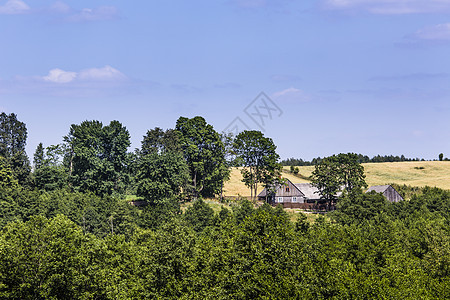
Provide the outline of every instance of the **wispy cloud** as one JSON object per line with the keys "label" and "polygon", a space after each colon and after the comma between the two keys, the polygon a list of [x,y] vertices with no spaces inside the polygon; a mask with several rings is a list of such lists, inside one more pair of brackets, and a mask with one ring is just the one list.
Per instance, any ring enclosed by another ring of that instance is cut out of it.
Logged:
{"label": "wispy cloud", "polygon": [[37,78],[47,82],[58,83],[64,84],[76,81],[116,81],[125,80],[126,76],[116,69],[112,67],[107,65],[102,68],[92,68],[79,71],[81,72],[65,71],[57,68],[49,71],[48,75]]}
{"label": "wispy cloud", "polygon": [[24,13],[47,15],[59,18],[66,22],[71,22],[75,23],[80,22],[84,22],[101,21],[119,19],[119,12],[117,8],[113,6],[102,6],[91,8],[87,8],[77,9],[70,6],[66,2],[58,1],[49,6],[32,8],[22,0],[8,0],[5,5],[0,5],[0,14],[7,14],[11,15],[18,14],[26,14]]}
{"label": "wispy cloud", "polygon": [[147,82],[131,79],[118,70],[110,66],[105,66],[100,68],[90,68],[78,71],[70,71],[59,68],[51,69],[46,75],[36,76],[17,76],[8,80],[0,80],[0,94],[28,94],[49,96],[62,97],[78,97],[116,95],[134,93],[139,93],[140,88],[153,88],[158,85],[153,82]]}
{"label": "wispy cloud", "polygon": [[30,7],[24,2],[20,0],[8,0],[5,5],[0,6],[0,15],[2,14],[11,15],[28,13],[30,11]]}
{"label": "wispy cloud", "polygon": [[77,77],[77,73],[75,72],[70,72],[59,69],[52,69],[47,76],[43,76],[42,79],[47,82],[60,83],[68,83],[72,81]]}
{"label": "wispy cloud", "polygon": [[272,94],[272,98],[277,101],[284,102],[306,102],[310,100],[310,96],[308,95],[302,90],[292,87],[291,87],[284,90],[276,92]]}
{"label": "wispy cloud", "polygon": [[351,11],[362,11],[374,14],[388,14],[392,15],[397,14],[412,14],[435,13],[450,13],[450,0],[324,0],[323,2],[325,8],[330,10]]}
{"label": "wispy cloud", "polygon": [[445,24],[440,24],[423,28],[415,32],[412,37],[419,40],[443,41],[450,41],[450,23],[443,23]]}
{"label": "wispy cloud", "polygon": [[397,45],[403,47],[417,47],[421,48],[424,47],[433,46],[446,45],[450,43],[450,23],[442,23],[444,24],[439,24],[425,27],[420,29],[413,33],[405,36]]}
{"label": "wispy cloud", "polygon": [[118,8],[111,6],[103,6],[95,8],[84,8],[80,11],[75,12],[75,13],[68,16],[65,19],[70,22],[81,22],[100,21],[117,19],[119,17]]}

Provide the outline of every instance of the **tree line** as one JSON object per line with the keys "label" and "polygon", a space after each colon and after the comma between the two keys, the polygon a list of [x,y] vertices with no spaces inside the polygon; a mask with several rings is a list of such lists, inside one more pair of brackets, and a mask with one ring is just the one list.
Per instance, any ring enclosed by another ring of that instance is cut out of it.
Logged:
{"label": "tree line", "polygon": [[[361,154],[357,154],[359,163],[371,163],[394,162],[399,162],[422,161],[426,160],[422,158],[408,158],[403,155],[399,156],[389,155],[377,155],[370,158],[369,156]],[[307,161],[300,158],[292,158],[294,157],[282,160],[281,163],[284,166],[313,166],[321,163],[324,158],[319,157],[315,158],[314,157],[311,161]],[[447,158],[443,159],[443,155],[439,154],[439,161],[445,160],[449,160]]]}
{"label": "tree line", "polygon": [[200,116],[192,118],[179,117],[173,129],[162,130],[158,127],[148,130],[141,143],[141,147],[133,152],[127,152],[130,145],[130,133],[119,121],[111,121],[107,126],[98,120],[86,121],[70,126],[68,133],[60,144],[45,146],[40,142],[33,156],[33,169],[25,151],[27,132],[25,123],[19,121],[14,113],[8,114],[2,112],[0,120],[0,156],[4,158],[6,166],[10,168],[14,179],[22,186],[34,189],[49,191],[65,188],[75,192],[90,192],[100,196],[107,195],[118,197],[131,194],[144,198],[148,203],[153,204],[170,200],[196,199],[200,197],[214,197],[223,194],[223,184],[229,177],[231,166],[241,166],[245,184],[255,193],[259,184],[269,186],[280,176],[281,166],[274,142],[258,131],[245,131],[234,137],[229,134],[219,133]]}

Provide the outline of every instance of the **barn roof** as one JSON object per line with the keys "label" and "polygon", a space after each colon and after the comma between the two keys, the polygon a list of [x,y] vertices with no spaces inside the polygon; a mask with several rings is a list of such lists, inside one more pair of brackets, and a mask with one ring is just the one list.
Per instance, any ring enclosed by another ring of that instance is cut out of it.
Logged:
{"label": "barn roof", "polygon": [[320,198],[320,194],[319,190],[316,187],[309,183],[299,183],[294,185],[304,194],[307,199],[318,199]]}
{"label": "barn roof", "polygon": [[372,186],[366,191],[367,193],[373,191],[375,191],[377,193],[383,193],[391,186],[389,185],[375,185],[377,186]]}
{"label": "barn roof", "polygon": [[[295,188],[299,191],[299,193],[303,195],[304,193],[303,191],[298,188],[296,184],[293,184],[290,180],[286,178],[286,183],[289,183]],[[265,187],[258,195],[257,197],[266,197],[267,190]],[[281,184],[279,184],[276,186],[276,190],[278,190],[281,186]]]}

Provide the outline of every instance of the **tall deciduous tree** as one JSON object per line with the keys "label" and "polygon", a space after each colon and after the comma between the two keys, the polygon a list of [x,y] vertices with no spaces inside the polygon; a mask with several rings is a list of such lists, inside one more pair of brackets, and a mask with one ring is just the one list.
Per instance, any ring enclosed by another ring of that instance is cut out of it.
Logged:
{"label": "tall deciduous tree", "polygon": [[141,154],[146,155],[152,153],[161,153],[169,151],[174,152],[181,152],[181,148],[179,135],[177,131],[173,129],[169,129],[165,131],[158,127],[147,131],[147,133],[144,137],[141,147]]}
{"label": "tall deciduous tree", "polygon": [[241,172],[243,176],[243,181],[251,190],[251,195],[252,197],[257,195],[258,184],[261,183],[267,188],[276,184],[280,177],[281,165],[278,161],[280,156],[276,153],[276,147],[271,138],[264,137],[264,135],[259,131],[243,131],[236,136],[234,144],[234,148],[239,161],[243,164],[243,168]]}
{"label": "tall deciduous tree", "polygon": [[201,195],[206,197],[215,195],[219,193],[221,189],[222,183],[229,175],[229,170],[225,162],[225,152],[223,144],[219,134],[214,130],[213,126],[207,123],[204,118],[198,116],[191,119],[182,117],[177,120],[176,129],[180,135],[180,140],[183,153],[189,168],[191,179],[192,193],[195,199]]}
{"label": "tall deciduous tree", "polygon": [[85,121],[78,125],[72,124],[69,133],[64,139],[66,143],[67,155],[66,161],[71,177],[71,181],[75,189],[82,191],[91,191],[98,194],[111,194],[114,192],[123,192],[125,187],[127,162],[127,149],[130,145],[130,136],[128,130],[119,121],[111,121],[109,125],[105,126],[100,121]]}
{"label": "tall deciduous tree", "polygon": [[175,197],[179,196],[183,188],[185,188],[189,178],[189,173],[187,165],[181,153],[173,152],[167,152],[162,154],[152,153],[140,158],[137,173],[137,195],[143,197],[151,204],[158,204]]}
{"label": "tall deciduous tree", "polygon": [[315,169],[312,174],[312,184],[320,190],[321,197],[327,201],[329,205],[337,199],[337,194],[340,190],[345,189],[350,194],[361,190],[362,187],[366,187],[367,185],[365,181],[364,168],[358,161],[358,155],[353,153],[344,154],[339,154],[324,158],[320,163],[315,166]]}
{"label": "tall deciduous tree", "polygon": [[0,156],[3,156],[10,167],[15,177],[21,185],[28,182],[31,169],[29,160],[25,150],[27,135],[27,129],[25,124],[17,119],[17,115],[13,113],[8,115],[3,112],[0,115]]}

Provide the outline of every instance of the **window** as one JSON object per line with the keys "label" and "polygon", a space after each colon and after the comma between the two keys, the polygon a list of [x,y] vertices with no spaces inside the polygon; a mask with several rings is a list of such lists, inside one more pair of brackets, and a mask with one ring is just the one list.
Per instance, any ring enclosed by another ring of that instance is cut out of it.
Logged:
{"label": "window", "polygon": [[292,197],[292,202],[297,202],[297,197]]}
{"label": "window", "polygon": [[289,192],[290,191],[289,187],[286,187],[286,192]]}
{"label": "window", "polygon": [[276,202],[279,203],[283,203],[283,197],[278,197]]}

